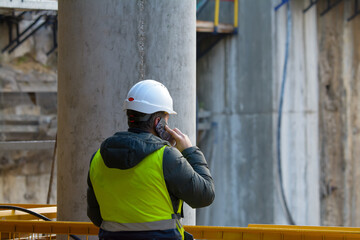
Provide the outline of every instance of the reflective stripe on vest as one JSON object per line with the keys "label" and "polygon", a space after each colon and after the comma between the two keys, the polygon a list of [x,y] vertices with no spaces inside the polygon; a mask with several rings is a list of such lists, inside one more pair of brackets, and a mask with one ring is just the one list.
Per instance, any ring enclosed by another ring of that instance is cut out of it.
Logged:
{"label": "reflective stripe on vest", "polygon": [[[123,170],[114,168],[109,168],[105,165],[99,149],[93,158],[90,167],[90,177],[98,203],[99,203],[101,215],[103,219],[102,229],[110,231],[138,231],[161,230],[172,229],[177,228],[183,236],[183,228],[178,219],[173,217],[174,212],[171,200],[166,185],[163,174],[163,155],[165,146],[145,157],[142,161],[132,168]],[[183,201],[180,200],[179,208],[177,212],[180,213]]]}
{"label": "reflective stripe on vest", "polygon": [[164,220],[152,222],[136,223],[122,223],[107,221],[103,221],[101,225],[101,228],[106,230],[115,232],[116,231],[143,231],[160,230],[164,230],[173,229],[177,228],[177,219],[167,219],[169,220]]}

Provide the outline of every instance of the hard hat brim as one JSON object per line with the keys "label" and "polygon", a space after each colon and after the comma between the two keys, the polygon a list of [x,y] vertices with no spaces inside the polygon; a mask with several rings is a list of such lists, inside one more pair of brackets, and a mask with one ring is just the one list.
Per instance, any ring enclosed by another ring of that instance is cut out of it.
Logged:
{"label": "hard hat brim", "polygon": [[142,113],[151,114],[162,111],[172,115],[176,115],[178,113],[173,110],[168,108],[166,108],[163,106],[159,106],[152,104],[144,102],[133,101],[125,100],[124,105],[124,110],[132,110],[137,111]]}

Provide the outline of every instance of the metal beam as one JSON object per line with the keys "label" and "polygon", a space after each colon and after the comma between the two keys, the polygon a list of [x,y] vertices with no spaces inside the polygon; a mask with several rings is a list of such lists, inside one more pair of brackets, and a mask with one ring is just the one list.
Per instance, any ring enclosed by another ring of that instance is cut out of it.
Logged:
{"label": "metal beam", "polygon": [[56,0],[0,0],[0,8],[20,9],[33,10],[52,10],[57,11],[58,9],[58,1]]}
{"label": "metal beam", "polygon": [[55,140],[45,140],[43,141],[14,141],[0,142],[0,151],[13,150],[40,150],[53,149],[55,144]]}

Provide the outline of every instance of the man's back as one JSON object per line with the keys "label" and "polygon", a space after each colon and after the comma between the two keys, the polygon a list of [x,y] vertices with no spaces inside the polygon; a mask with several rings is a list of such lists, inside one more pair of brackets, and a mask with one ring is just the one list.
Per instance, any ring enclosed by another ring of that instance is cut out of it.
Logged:
{"label": "man's back", "polygon": [[93,155],[88,177],[88,190],[87,194],[88,210],[88,216],[94,224],[100,227],[99,237],[104,240],[137,239],[192,239],[191,235],[186,233],[181,223],[183,212],[182,206],[184,201],[193,208],[209,206],[215,198],[214,184],[204,156],[200,150],[192,144],[188,136],[176,128],[170,129],[167,125],[169,116],[178,114],[174,111],[172,97],[164,85],[154,80],[144,80],[135,84],[129,91],[124,103],[124,109],[127,115],[129,128],[128,132],[120,132],[105,140],[98,151]]}
{"label": "man's back", "polygon": [[[178,150],[169,146],[167,142],[147,132],[136,129],[130,129],[130,132],[117,133],[103,142],[98,152],[93,156],[89,171],[88,214],[91,220],[99,225],[107,236],[112,232],[120,232],[127,231],[129,235],[139,236],[140,231],[149,231],[158,230],[162,233],[169,229],[176,229],[176,224],[181,215],[181,199],[188,200],[190,206],[197,207],[207,206],[213,201],[214,195],[213,183],[202,154],[199,155],[195,146],[188,157],[201,173],[199,175]],[[174,237],[174,232],[169,231],[165,236]],[[99,204],[99,210],[92,208]],[[139,231],[134,234],[130,232]]]}

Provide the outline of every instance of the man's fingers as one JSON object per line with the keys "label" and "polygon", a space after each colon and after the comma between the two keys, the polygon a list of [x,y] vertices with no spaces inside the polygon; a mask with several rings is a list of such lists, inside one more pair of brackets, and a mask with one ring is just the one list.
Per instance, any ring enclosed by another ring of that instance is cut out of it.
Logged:
{"label": "man's fingers", "polygon": [[187,135],[186,135],[183,133],[178,129],[177,128],[171,129],[167,126],[165,126],[165,130],[169,132],[172,135],[176,142],[176,148],[181,152],[185,149],[192,146],[191,142]]}
{"label": "man's fingers", "polygon": [[170,127],[166,125],[165,128],[165,130],[171,134],[175,139],[179,139],[180,137],[177,132],[176,132],[170,128]]}
{"label": "man's fingers", "polygon": [[174,131],[180,136],[184,136],[184,135],[179,129],[175,128],[172,130]]}

